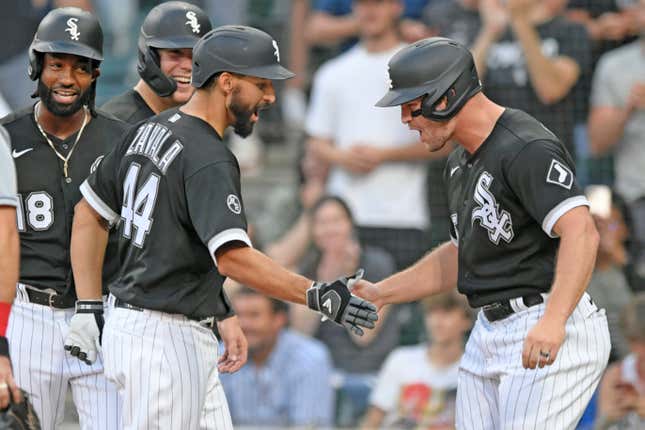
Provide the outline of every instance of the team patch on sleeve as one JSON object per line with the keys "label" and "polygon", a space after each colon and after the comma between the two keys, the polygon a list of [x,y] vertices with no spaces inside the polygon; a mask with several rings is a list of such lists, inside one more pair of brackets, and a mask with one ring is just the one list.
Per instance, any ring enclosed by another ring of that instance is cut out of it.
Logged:
{"label": "team patch on sleeve", "polygon": [[241,204],[237,196],[233,194],[229,194],[227,197],[227,205],[229,209],[232,212],[236,214],[240,214],[242,209]]}
{"label": "team patch on sleeve", "polygon": [[547,183],[551,183],[562,187],[568,190],[570,190],[573,184],[573,180],[574,176],[570,168],[561,162],[555,159],[552,159],[547,175],[546,180]]}

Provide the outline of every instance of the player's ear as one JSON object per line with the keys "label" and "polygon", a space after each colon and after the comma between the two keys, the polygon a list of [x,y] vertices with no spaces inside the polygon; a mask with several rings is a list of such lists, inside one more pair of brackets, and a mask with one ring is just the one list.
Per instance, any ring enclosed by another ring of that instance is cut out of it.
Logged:
{"label": "player's ear", "polygon": [[226,95],[230,94],[233,90],[234,86],[234,75],[229,72],[224,72],[219,75],[218,80],[218,85]]}
{"label": "player's ear", "polygon": [[99,77],[101,73],[99,68],[97,67],[92,69],[92,81],[94,81]]}

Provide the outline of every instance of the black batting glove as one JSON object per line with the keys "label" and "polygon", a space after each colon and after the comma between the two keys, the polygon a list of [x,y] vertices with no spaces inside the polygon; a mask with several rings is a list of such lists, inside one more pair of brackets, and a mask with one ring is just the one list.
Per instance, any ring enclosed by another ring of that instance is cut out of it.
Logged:
{"label": "black batting glove", "polygon": [[349,329],[356,334],[361,336],[365,333],[361,327],[371,329],[375,327],[375,321],[378,321],[377,309],[375,305],[356,296],[351,293],[351,287],[353,283],[362,278],[364,271],[360,269],[352,276],[347,278],[342,277],[330,283],[314,282],[311,287],[307,290],[307,304],[309,308],[315,310],[323,315],[323,320],[329,319]]}

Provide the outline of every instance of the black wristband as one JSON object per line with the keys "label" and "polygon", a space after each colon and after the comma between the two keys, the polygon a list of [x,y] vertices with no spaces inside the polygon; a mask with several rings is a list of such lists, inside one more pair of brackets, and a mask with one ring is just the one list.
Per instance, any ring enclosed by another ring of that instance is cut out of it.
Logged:
{"label": "black wristband", "polygon": [[0,356],[10,357],[9,356],[9,347],[7,338],[4,336],[0,336]]}

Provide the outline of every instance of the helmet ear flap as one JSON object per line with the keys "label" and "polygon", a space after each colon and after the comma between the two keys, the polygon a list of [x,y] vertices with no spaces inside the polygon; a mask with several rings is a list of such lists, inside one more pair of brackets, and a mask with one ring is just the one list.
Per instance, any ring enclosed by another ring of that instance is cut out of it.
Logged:
{"label": "helmet ear flap", "polygon": [[37,53],[37,52],[30,48],[28,54],[29,58],[28,75],[31,80],[34,81],[40,76],[42,69],[42,54]]}
{"label": "helmet ear flap", "polygon": [[160,60],[158,52],[153,48],[146,45],[139,47],[139,52],[137,70],[141,78],[161,97],[167,97],[174,93],[177,87],[176,82],[165,75],[160,68]]}

